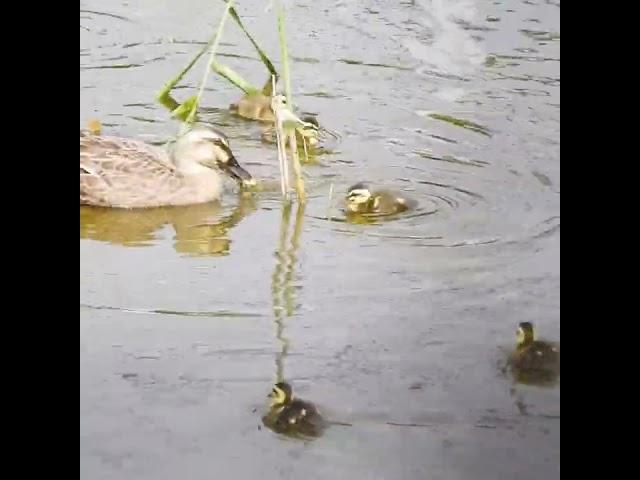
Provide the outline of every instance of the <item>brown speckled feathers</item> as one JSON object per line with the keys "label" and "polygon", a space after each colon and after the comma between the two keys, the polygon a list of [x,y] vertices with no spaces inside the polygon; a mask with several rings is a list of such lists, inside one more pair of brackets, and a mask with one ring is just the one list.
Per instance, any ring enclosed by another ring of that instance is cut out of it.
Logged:
{"label": "brown speckled feathers", "polygon": [[217,185],[192,184],[176,168],[165,151],[142,142],[122,138],[95,135],[88,131],[80,131],[80,204],[105,207],[128,208],[145,208],[169,205],[182,205],[213,200],[219,195]]}

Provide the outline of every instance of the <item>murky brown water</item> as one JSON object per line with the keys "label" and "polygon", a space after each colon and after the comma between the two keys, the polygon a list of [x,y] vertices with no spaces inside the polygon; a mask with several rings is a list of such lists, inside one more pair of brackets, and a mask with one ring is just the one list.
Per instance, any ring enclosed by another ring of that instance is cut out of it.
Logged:
{"label": "murky brown water", "polygon": [[[369,0],[362,2],[295,1],[288,14],[296,102],[342,136],[338,151],[306,169],[311,199],[305,211],[283,211],[276,191],[242,199],[230,191],[221,204],[143,212],[80,211],[81,477],[124,479],[227,478],[534,479],[559,477],[560,387],[513,386],[496,368],[503,347],[512,343],[518,321],[533,321],[545,338],[559,339],[560,149],[560,78],[559,1],[504,2],[451,0],[389,2]],[[81,4],[80,123],[97,116],[110,133],[163,143],[180,128],[154,100],[154,92],[185,65],[211,33],[220,13],[215,1],[193,0],[189,2],[84,0]],[[332,183],[337,196],[359,179],[403,190],[436,213],[404,217],[375,226],[324,221],[330,207],[328,193]],[[308,443],[282,438],[259,426],[266,398],[277,375],[284,375],[302,396],[315,402],[333,419],[353,425],[330,427],[323,437]],[[277,179],[276,151],[260,142],[260,126],[231,117],[224,109],[240,95],[214,76],[205,95],[205,119],[224,128],[239,159],[260,179]],[[258,84],[267,78],[253,51],[234,25],[229,23],[223,44],[224,60]],[[238,10],[255,36],[276,59],[278,48],[273,12],[264,14],[265,1],[241,1]],[[453,115],[485,126],[488,136],[429,118],[430,111]],[[193,90],[202,76],[201,66],[185,82]],[[176,94],[186,99],[193,91],[182,89]]]}

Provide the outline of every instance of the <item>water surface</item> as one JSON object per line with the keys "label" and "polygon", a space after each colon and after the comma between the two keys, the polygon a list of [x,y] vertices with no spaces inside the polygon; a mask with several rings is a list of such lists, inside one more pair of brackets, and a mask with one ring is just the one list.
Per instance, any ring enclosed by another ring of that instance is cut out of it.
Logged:
{"label": "water surface", "polygon": [[[80,268],[81,478],[194,479],[217,478],[224,470],[229,478],[539,479],[559,477],[560,387],[515,386],[497,368],[502,349],[512,343],[518,321],[534,321],[543,337],[559,340],[560,146],[560,68],[559,1],[502,2],[455,0],[368,2],[294,2],[288,14],[295,98],[302,110],[318,114],[320,121],[343,135],[337,151],[305,169],[311,198],[305,210],[283,210],[276,191],[241,198],[231,189],[220,204],[139,212],[118,212],[80,208]],[[220,12],[214,1],[195,0],[188,2],[82,0],[80,18],[80,123],[99,117],[108,133],[163,143],[180,128],[153,99],[156,91],[185,65],[218,23]],[[334,426],[313,443],[284,439],[261,427],[260,417],[272,382],[282,374],[330,417],[352,426]],[[260,125],[232,117],[225,108],[240,96],[231,86],[212,77],[204,99],[204,118],[227,131],[238,159],[257,177],[271,181],[278,176],[275,149],[260,143]],[[431,212],[366,226],[326,220],[327,212],[340,217],[337,201],[349,185],[361,180],[405,191]],[[253,51],[236,27],[230,23],[221,49],[223,60],[259,85],[267,78]],[[276,59],[278,49],[274,15],[263,11],[267,2],[241,1],[238,11],[255,37]],[[203,73],[198,67],[175,94],[183,100],[193,93]],[[483,130],[466,129],[432,117],[433,112],[480,124]]]}

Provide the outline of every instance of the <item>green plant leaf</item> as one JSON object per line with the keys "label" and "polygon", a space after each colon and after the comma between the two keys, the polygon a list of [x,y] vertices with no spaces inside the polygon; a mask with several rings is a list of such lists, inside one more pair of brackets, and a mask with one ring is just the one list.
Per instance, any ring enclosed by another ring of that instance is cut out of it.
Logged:
{"label": "green plant leaf", "polygon": [[190,97],[178,107],[172,111],[172,117],[177,118],[183,121],[187,121],[191,115],[191,112],[197,109],[198,95],[193,95],[195,96]]}
{"label": "green plant leaf", "polygon": [[226,79],[235,86],[243,91],[247,94],[251,94],[260,93],[260,89],[257,88],[248,82],[237,73],[229,67],[220,63],[216,60],[214,60],[211,65],[211,67],[215,72],[221,76]]}
{"label": "green plant leaf", "polygon": [[[273,64],[268,57],[249,33],[244,26],[237,12],[233,6],[229,10],[229,15],[233,18],[240,28],[244,33],[252,44],[256,50],[261,60],[271,75],[275,75],[278,79],[278,74]],[[228,1],[222,0],[226,3]]]}
{"label": "green plant leaf", "polygon": [[158,91],[156,95],[156,99],[165,105],[170,93],[173,89],[184,77],[188,72],[207,51],[215,39],[216,35],[214,34],[204,47],[203,47],[189,63],[178,75],[169,81]]}

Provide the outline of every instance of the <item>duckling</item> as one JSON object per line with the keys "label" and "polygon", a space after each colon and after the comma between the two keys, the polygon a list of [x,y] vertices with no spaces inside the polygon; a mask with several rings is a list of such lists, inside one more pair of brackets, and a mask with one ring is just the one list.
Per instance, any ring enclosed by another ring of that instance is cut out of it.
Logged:
{"label": "duckling", "polygon": [[[274,96],[268,95],[263,92],[253,92],[246,95],[237,103],[231,104],[229,108],[232,113],[246,119],[257,121],[267,124],[262,130],[261,137],[265,143],[276,143],[275,132],[275,125],[277,118],[274,109],[279,109],[285,128],[295,128],[299,143],[305,143],[307,147],[312,148],[319,147],[320,142],[328,135],[337,140],[340,138],[338,134],[320,126],[318,122],[314,117],[306,116],[300,119],[288,109],[285,95],[278,94]],[[270,80],[267,89],[270,93]]]}
{"label": "duckling", "polygon": [[403,212],[415,207],[417,203],[413,200],[405,197],[399,193],[387,190],[380,190],[374,191],[365,183],[358,183],[349,188],[346,195],[346,202],[347,212],[351,214],[375,216],[384,216],[391,215]]}
{"label": "duckling", "polygon": [[533,325],[529,322],[523,322],[519,324],[517,332],[517,344],[515,349],[511,355],[510,362],[511,366],[519,372],[547,372],[551,373],[559,371],[560,357],[559,348],[551,343],[544,341],[535,339],[535,331]]}
{"label": "duckling", "polygon": [[268,397],[271,398],[270,410],[263,418],[263,424],[277,433],[292,435],[296,436],[299,435],[310,437],[316,437],[322,434],[326,426],[325,422],[317,408],[309,402],[299,399],[293,398],[292,388],[287,382],[280,382],[275,385]]}
{"label": "duckling", "polygon": [[[230,111],[234,114],[246,119],[258,121],[268,124],[262,129],[261,136],[262,142],[276,144],[276,132],[275,128],[276,116],[272,107],[272,98],[262,93],[252,93],[244,96],[238,103],[230,105]],[[301,127],[297,131],[297,139],[301,144],[304,140],[309,147],[315,147],[318,143],[318,138],[317,134],[318,124],[314,118],[312,123],[307,116],[304,120],[313,127]],[[316,126],[314,131],[313,126]]]}
{"label": "duckling", "polygon": [[206,203],[220,199],[223,181],[218,172],[224,172],[243,186],[254,186],[256,180],[238,163],[229,146],[229,140],[222,132],[207,126],[196,126],[185,133],[166,151],[141,142],[118,137],[96,135],[86,130],[80,133],[80,205],[119,208],[145,208]]}
{"label": "duckling", "polygon": [[271,105],[271,97],[261,93],[250,93],[241,98],[239,102],[230,106],[230,111],[239,116],[251,120],[271,123],[275,122],[275,117]]}

